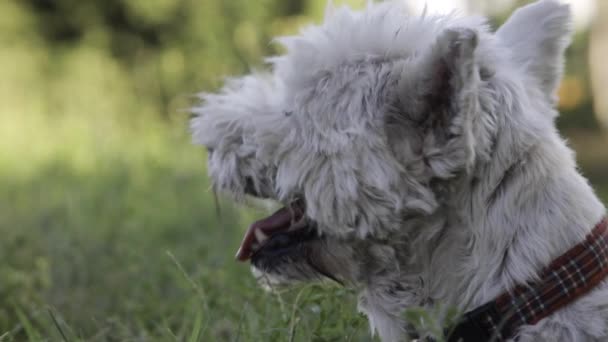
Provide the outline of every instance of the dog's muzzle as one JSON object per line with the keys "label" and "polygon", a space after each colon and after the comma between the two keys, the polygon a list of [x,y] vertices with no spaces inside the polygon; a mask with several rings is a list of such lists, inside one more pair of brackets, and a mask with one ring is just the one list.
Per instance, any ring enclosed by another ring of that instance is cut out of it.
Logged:
{"label": "dog's muzzle", "polygon": [[299,243],[313,238],[317,235],[316,230],[310,220],[303,215],[305,210],[303,201],[299,200],[277,211],[271,215],[252,224],[246,232],[239,248],[236,254],[236,259],[240,261],[246,261],[252,258],[264,256],[270,257],[274,255],[281,256],[288,252],[290,248],[295,246]]}

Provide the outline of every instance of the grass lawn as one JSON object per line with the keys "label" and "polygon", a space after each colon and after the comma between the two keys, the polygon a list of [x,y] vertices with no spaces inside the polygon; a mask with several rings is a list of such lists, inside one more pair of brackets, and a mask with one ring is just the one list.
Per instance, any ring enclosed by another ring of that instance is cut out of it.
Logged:
{"label": "grass lawn", "polygon": [[267,294],[257,287],[246,264],[238,263],[233,259],[243,231],[253,214],[251,210],[239,213],[227,202],[221,203],[219,219],[204,169],[205,157],[200,149],[191,146],[182,123],[176,123],[174,131],[161,126],[131,127],[126,130],[99,132],[96,125],[77,122],[58,122],[35,137],[14,138],[11,145],[0,145],[0,186],[3,190],[0,213],[0,341],[44,340],[129,341],[252,341],[368,340],[367,323],[356,311],[354,294],[347,290],[327,285],[298,288],[276,295]]}
{"label": "grass lawn", "polygon": [[[44,340],[101,341],[369,341],[367,322],[356,311],[356,297],[351,291],[329,285],[304,286],[278,294],[268,294],[258,288],[245,265],[232,260],[243,230],[255,214],[252,210],[240,211],[223,201],[219,218],[204,170],[204,156],[200,149],[191,146],[182,122],[166,125],[133,125],[118,128],[91,122],[72,121],[68,118],[51,122],[0,121],[0,133],[21,132],[37,127],[36,134],[12,135],[9,144],[0,145],[0,186],[3,190],[0,209],[0,341]],[[600,183],[601,177],[595,177],[601,193],[608,200],[608,182]]]}

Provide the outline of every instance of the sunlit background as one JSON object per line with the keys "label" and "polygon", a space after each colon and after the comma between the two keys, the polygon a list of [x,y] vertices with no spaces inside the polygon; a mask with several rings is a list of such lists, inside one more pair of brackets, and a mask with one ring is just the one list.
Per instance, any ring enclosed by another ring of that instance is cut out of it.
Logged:
{"label": "sunlit background", "polygon": [[[126,341],[340,341],[368,341],[367,322],[356,313],[354,293],[331,285],[314,285],[270,295],[257,288],[246,266],[232,260],[244,227],[261,209],[237,208],[224,199],[218,214],[206,176],[204,150],[190,145],[187,128],[188,110],[197,92],[218,89],[224,77],[263,67],[263,56],[279,52],[269,41],[273,36],[291,33],[321,18],[326,0],[1,0],[0,5],[0,267],[0,341],[47,340]],[[577,34],[567,54],[567,71],[559,92],[559,128],[576,150],[582,170],[603,198],[608,201],[608,0],[572,0]],[[486,13],[495,27],[506,18],[515,6],[529,1],[513,1],[429,0],[428,10],[446,12],[456,8],[465,13]],[[422,11],[423,2],[411,1],[413,11]],[[364,1],[349,1],[353,6],[362,6]]]}

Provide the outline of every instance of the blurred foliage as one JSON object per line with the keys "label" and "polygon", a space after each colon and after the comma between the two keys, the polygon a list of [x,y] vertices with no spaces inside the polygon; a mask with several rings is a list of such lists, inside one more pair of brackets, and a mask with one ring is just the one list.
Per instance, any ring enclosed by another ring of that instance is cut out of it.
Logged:
{"label": "blurred foliage", "polygon": [[318,337],[358,339],[368,335],[366,323],[356,312],[352,293],[340,288],[307,287],[272,295],[261,292],[245,265],[232,261],[246,221],[259,214],[250,209],[238,216],[229,202],[221,202],[222,215],[218,218],[205,173],[205,152],[190,144],[186,120],[196,91],[215,89],[227,75],[239,74],[262,64],[262,56],[277,53],[269,42],[272,36],[294,31],[309,18],[321,15],[320,1],[124,0],[89,1],[69,0],[11,0],[0,2],[0,184],[0,258],[0,341],[42,340],[115,340],[286,340],[307,341]]}
{"label": "blurred foliage", "polygon": [[[262,65],[263,56],[279,53],[269,42],[273,36],[294,32],[301,26],[322,16],[325,0],[115,0],[93,1],[69,0],[4,0],[0,2],[0,190],[0,341],[61,340],[63,334],[71,340],[186,340],[193,341],[238,340],[368,340],[367,323],[356,313],[353,293],[337,287],[310,286],[274,295],[263,293],[256,286],[245,265],[233,262],[231,255],[238,245],[244,223],[258,213],[251,209],[244,212],[222,201],[222,216],[218,218],[204,170],[205,152],[189,143],[186,112],[198,90],[215,90],[226,76],[239,74]],[[584,115],[589,97],[584,65],[585,35],[581,34],[568,54],[572,61],[563,96],[577,94],[577,99],[561,103],[567,111],[564,127],[591,127]],[[597,157],[603,140],[575,139],[585,160],[601,160],[585,169],[608,199],[608,186],[604,183],[607,161]],[[349,1],[359,7],[366,1]]]}

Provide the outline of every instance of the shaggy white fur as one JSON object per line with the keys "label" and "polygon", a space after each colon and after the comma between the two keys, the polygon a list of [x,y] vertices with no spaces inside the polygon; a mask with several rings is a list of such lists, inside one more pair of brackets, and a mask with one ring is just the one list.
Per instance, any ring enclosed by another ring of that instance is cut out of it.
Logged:
{"label": "shaggy white fur", "polygon": [[[555,129],[555,93],[562,74],[564,51],[569,42],[571,19],[568,7],[551,0],[542,0],[518,10],[493,34],[482,18],[456,16],[411,16],[400,2],[371,3],[361,12],[344,7],[328,10],[323,24],[304,29],[299,35],[276,40],[287,48],[286,55],[270,58],[271,70],[232,80],[217,94],[202,94],[203,104],[193,110],[192,130],[195,143],[209,148],[209,172],[215,188],[239,196],[249,193],[287,203],[298,197],[306,203],[306,219],[314,223],[320,238],[299,244],[307,248],[306,258],[300,260],[295,253],[276,267],[256,269],[271,284],[317,279],[319,271],[360,289],[360,309],[368,315],[372,329],[385,341],[403,340],[406,329],[402,314],[406,307],[442,303],[464,311],[473,309],[518,284],[535,279],[543,266],[582,240],[607,211],[577,169],[572,152]],[[608,341],[608,286],[605,282],[593,292],[533,326],[525,326],[517,331],[518,341]]]}

